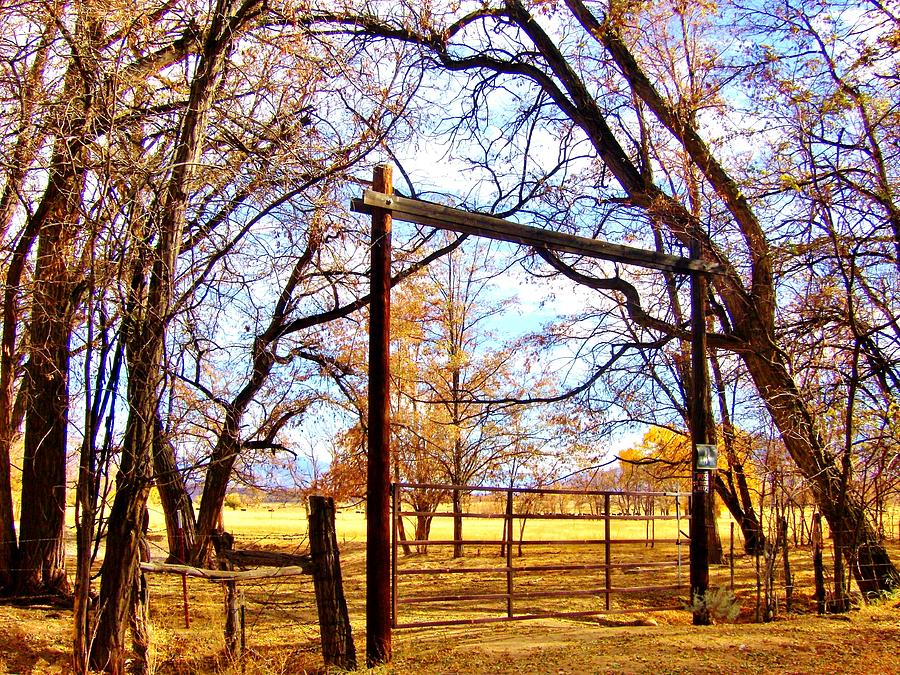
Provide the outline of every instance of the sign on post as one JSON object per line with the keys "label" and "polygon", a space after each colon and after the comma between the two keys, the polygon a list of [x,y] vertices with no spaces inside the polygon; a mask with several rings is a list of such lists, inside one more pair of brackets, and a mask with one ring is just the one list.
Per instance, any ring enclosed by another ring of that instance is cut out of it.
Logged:
{"label": "sign on post", "polygon": [[697,454],[697,461],[696,468],[700,471],[711,471],[716,469],[717,465],[717,446],[713,444],[696,444]]}

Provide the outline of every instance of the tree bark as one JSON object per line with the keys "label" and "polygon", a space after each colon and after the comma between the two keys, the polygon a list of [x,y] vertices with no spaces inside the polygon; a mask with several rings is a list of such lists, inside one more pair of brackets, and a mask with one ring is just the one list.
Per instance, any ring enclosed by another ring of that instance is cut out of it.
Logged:
{"label": "tree bark", "polygon": [[109,515],[105,556],[101,568],[101,580],[96,633],[90,656],[90,668],[119,675],[125,672],[126,633],[135,599],[135,580],[140,573],[140,534],[152,478],[150,455],[152,448],[162,353],[162,335],[151,336],[141,331],[131,338],[127,356],[129,369],[128,398],[130,409],[116,484],[116,494]]}
{"label": "tree bark", "polygon": [[[161,421],[157,418],[155,422],[155,431],[153,441],[153,454],[154,482],[158,491],[166,523],[167,539],[169,554],[168,561],[181,560],[181,543],[178,538],[178,523],[182,532],[184,551],[189,552],[194,548],[196,525],[193,503],[185,485],[184,479],[176,464],[174,449],[166,437]],[[175,514],[181,513],[180,520]]]}
{"label": "tree bark", "polygon": [[208,565],[211,549],[211,534],[217,528],[233,466],[240,450],[240,444],[235,432],[228,432],[229,420],[234,416],[229,413],[226,417],[226,430],[221,433],[212,454],[210,465],[206,475],[197,521],[194,545],[190,556],[192,564],[202,567]]}
{"label": "tree bark", "polygon": [[28,399],[25,426],[19,549],[16,588],[20,594],[53,593],[69,594],[70,590],[65,574],[65,494],[69,396],[68,392],[69,344],[73,318],[73,304],[68,255],[76,220],[80,190],[73,196],[75,173],[56,177],[63,184],[47,190],[44,198],[50,204],[38,238],[36,277],[30,327],[31,354],[27,369]]}
{"label": "tree bark", "polygon": [[715,487],[717,470],[710,474],[710,490],[705,501],[707,512],[706,518],[707,528],[707,547],[709,564],[720,565],[725,563],[724,551],[717,525],[717,510],[715,502],[716,492]]}

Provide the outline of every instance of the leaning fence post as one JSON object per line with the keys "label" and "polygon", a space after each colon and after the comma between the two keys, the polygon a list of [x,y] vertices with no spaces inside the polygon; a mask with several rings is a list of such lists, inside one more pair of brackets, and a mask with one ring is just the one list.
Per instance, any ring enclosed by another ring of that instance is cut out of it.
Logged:
{"label": "leaning fence post", "polygon": [[333,498],[319,496],[309,496],[309,527],[310,549],[323,655],[326,665],[346,670],[355,670],[357,666],[355,647],[343,588],[335,526],[335,509]]}
{"label": "leaning fence post", "polygon": [[[239,632],[241,628],[239,613],[239,592],[236,581],[232,579],[223,582],[225,621],[224,636],[226,651],[231,659],[236,660],[242,659],[244,652],[244,642]],[[233,537],[227,533],[222,532],[214,534],[214,542],[216,550],[219,570],[230,570],[234,568],[226,553],[233,549]]]}

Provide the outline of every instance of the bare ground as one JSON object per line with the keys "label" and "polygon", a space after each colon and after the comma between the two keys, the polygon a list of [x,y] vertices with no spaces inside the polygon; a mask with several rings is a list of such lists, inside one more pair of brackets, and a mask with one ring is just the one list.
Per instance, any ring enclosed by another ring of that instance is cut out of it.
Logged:
{"label": "bare ground", "polygon": [[[393,665],[378,672],[415,673],[645,673],[657,675],[674,673],[900,673],[900,602],[884,601],[841,616],[794,615],[766,624],[724,624],[705,627],[690,626],[686,612],[645,619],[542,620],[463,628],[411,629],[395,632]],[[71,614],[63,610],[0,606],[0,673],[69,673]],[[221,645],[201,631],[164,629],[157,633],[156,671],[166,673],[241,672],[222,655]],[[249,673],[296,673],[321,671],[315,631],[306,626],[306,640],[256,641],[244,670]],[[358,632],[356,638],[361,658],[365,648],[364,635]],[[656,621],[659,625],[626,625]]]}

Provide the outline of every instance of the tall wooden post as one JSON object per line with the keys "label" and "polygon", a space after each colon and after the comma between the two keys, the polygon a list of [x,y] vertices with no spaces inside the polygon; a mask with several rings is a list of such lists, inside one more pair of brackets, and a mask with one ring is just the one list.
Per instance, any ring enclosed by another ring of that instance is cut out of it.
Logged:
{"label": "tall wooden post", "polygon": [[[372,217],[371,250],[369,353],[368,463],[367,468],[367,560],[366,657],[368,667],[391,662],[392,646],[390,574],[391,529],[390,518],[390,396],[389,380],[391,219],[391,212],[375,208]],[[386,194],[393,194],[392,166],[380,165],[374,171],[373,190]]]}
{"label": "tall wooden post", "polygon": [[[708,444],[706,422],[710,414],[709,381],[706,353],[706,320],[705,313],[707,280],[704,274],[695,272],[691,276],[692,373],[691,404],[692,470],[692,500],[690,526],[690,577],[693,606],[693,625],[709,625],[710,617],[704,603],[698,603],[697,598],[704,599],[709,583],[709,560],[706,501],[710,489],[710,472],[698,470],[698,455],[697,444]],[[698,241],[692,249],[692,258],[701,259],[702,250]]]}

